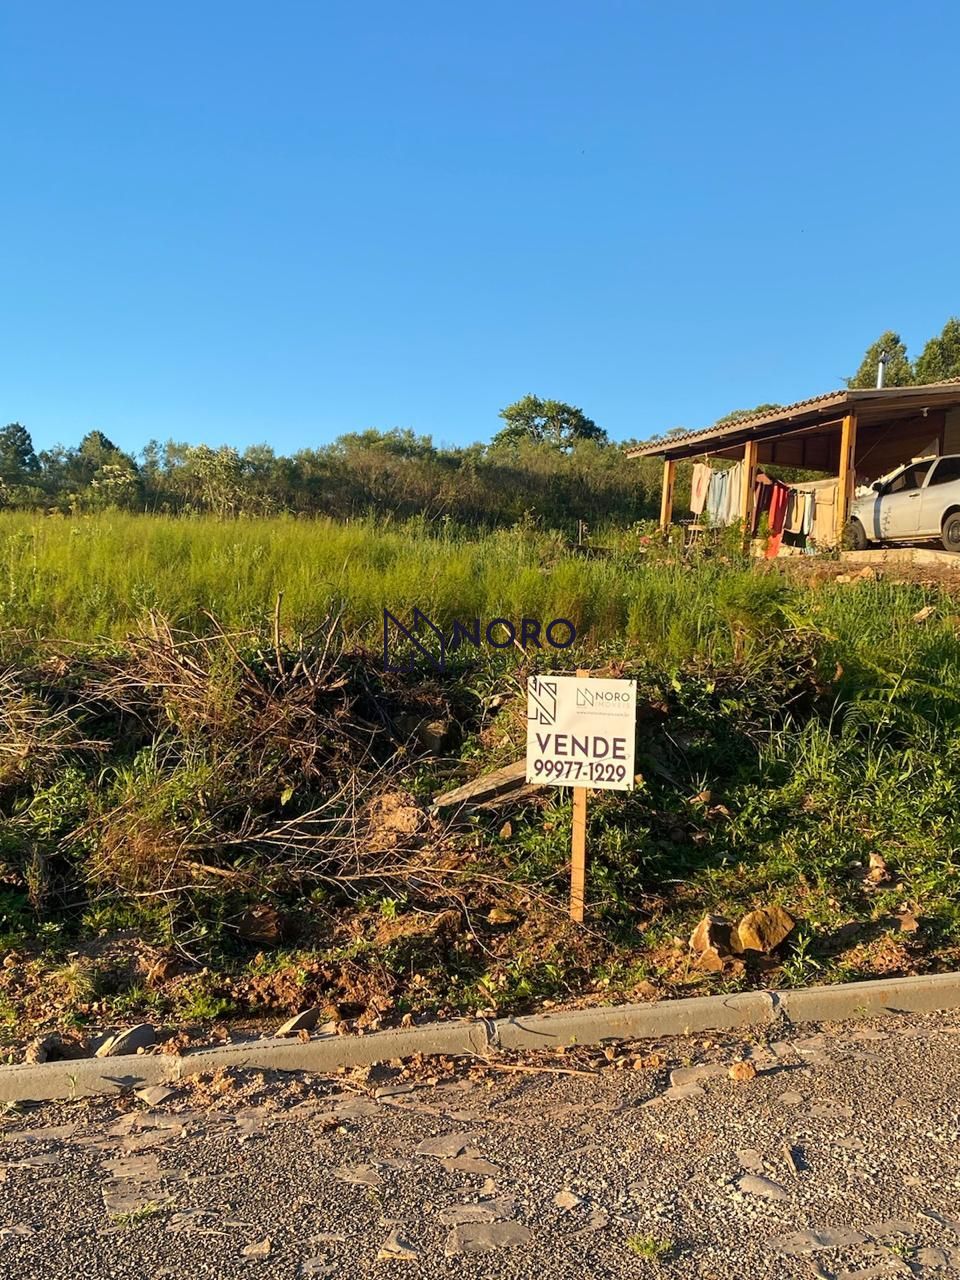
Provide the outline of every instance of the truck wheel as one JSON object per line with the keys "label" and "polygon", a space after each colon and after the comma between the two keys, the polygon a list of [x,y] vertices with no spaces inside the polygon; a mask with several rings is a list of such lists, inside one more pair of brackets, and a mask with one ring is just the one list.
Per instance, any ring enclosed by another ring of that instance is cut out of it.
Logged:
{"label": "truck wheel", "polygon": [[[861,522],[857,518],[852,518],[849,522],[847,528],[845,541],[850,548],[857,551],[861,551],[866,549],[868,545],[868,541],[865,530]],[[958,550],[960,550],[960,545],[958,545]]]}
{"label": "truck wheel", "polygon": [[943,524],[941,536],[943,545],[946,550],[955,553],[960,553],[960,512],[954,512],[947,517]]}

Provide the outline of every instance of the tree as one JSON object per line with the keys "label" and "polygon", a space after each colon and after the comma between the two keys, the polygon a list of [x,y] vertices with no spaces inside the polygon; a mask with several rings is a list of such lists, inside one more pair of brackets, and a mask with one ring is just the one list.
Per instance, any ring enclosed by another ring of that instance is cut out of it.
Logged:
{"label": "tree", "polygon": [[960,319],[952,316],[946,323],[940,335],[929,340],[915,363],[915,380],[919,383],[930,383],[960,376]]}
{"label": "tree", "polygon": [[846,379],[848,387],[852,389],[867,389],[876,387],[878,367],[881,355],[885,354],[887,358],[884,373],[884,386],[909,386],[915,381],[914,371],[909,360],[906,347],[897,333],[893,331],[886,331],[868,348],[856,373],[852,378]]}
{"label": "tree", "polygon": [[737,409],[730,412],[716,421],[715,426],[726,425],[766,413],[771,413],[783,407],[776,403],[762,403],[751,409]]}
{"label": "tree", "polygon": [[8,485],[26,484],[36,480],[40,469],[39,462],[35,453],[30,433],[21,424],[14,422],[0,429],[0,478]]}
{"label": "tree", "polygon": [[492,445],[515,444],[524,441],[547,444],[567,452],[579,440],[590,440],[606,444],[608,435],[578,408],[556,400],[543,400],[534,395],[527,395],[502,410],[499,415],[508,424],[493,437]]}

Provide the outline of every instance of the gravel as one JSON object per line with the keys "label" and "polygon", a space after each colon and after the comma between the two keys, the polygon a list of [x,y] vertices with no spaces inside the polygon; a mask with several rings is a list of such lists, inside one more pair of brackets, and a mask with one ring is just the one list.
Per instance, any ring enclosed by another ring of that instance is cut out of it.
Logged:
{"label": "gravel", "polygon": [[[51,1104],[6,1116],[0,1127],[0,1277],[62,1280],[144,1277],[150,1280],[293,1280],[313,1276],[515,1277],[519,1280],[574,1280],[653,1276],[691,1280],[781,1280],[852,1276],[945,1276],[960,1266],[960,1014],[888,1016],[871,1026],[831,1026],[795,1039],[780,1025],[773,1045],[728,1039],[659,1041],[664,1065],[650,1070],[617,1069],[651,1048],[637,1043],[562,1075],[564,1058],[505,1058],[479,1070],[467,1060],[439,1082],[428,1076],[403,1093],[354,1080],[255,1073],[185,1084],[155,1103],[132,1096]],[[740,1083],[718,1069],[749,1056],[759,1074]],[[670,1058],[685,1075],[670,1089]],[[697,1070],[705,1046],[714,1070]]]}

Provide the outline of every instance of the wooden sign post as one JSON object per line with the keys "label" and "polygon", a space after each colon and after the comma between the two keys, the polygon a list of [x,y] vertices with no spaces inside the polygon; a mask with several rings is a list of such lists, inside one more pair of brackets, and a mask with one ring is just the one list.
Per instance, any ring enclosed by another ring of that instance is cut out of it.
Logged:
{"label": "wooden sign post", "polygon": [[[586,868],[587,792],[587,787],[574,786],[573,791],[572,814],[572,831],[571,884],[569,913],[572,920],[578,923],[583,923],[585,910]],[[589,677],[589,671],[585,669],[577,669],[577,678]]]}
{"label": "wooden sign post", "polygon": [[580,924],[585,917],[587,788],[629,790],[634,786],[636,703],[636,681],[590,677],[586,671],[579,669],[576,676],[531,676],[528,681],[526,778],[530,782],[573,787],[571,865],[570,918]]}

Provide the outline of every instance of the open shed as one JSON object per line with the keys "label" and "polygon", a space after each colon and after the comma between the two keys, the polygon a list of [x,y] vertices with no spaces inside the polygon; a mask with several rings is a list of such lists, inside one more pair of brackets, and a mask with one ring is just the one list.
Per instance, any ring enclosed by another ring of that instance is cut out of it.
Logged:
{"label": "open shed", "polygon": [[680,433],[629,451],[629,457],[662,457],[664,461],[660,524],[665,529],[671,524],[676,463],[681,459],[723,458],[743,461],[739,510],[746,529],[752,522],[756,471],[761,464],[777,464],[819,471],[838,478],[834,536],[839,544],[847,523],[855,487],[870,482],[915,456],[960,452],[960,377],[946,381],[915,386],[834,391],[773,410],[702,430]]}

